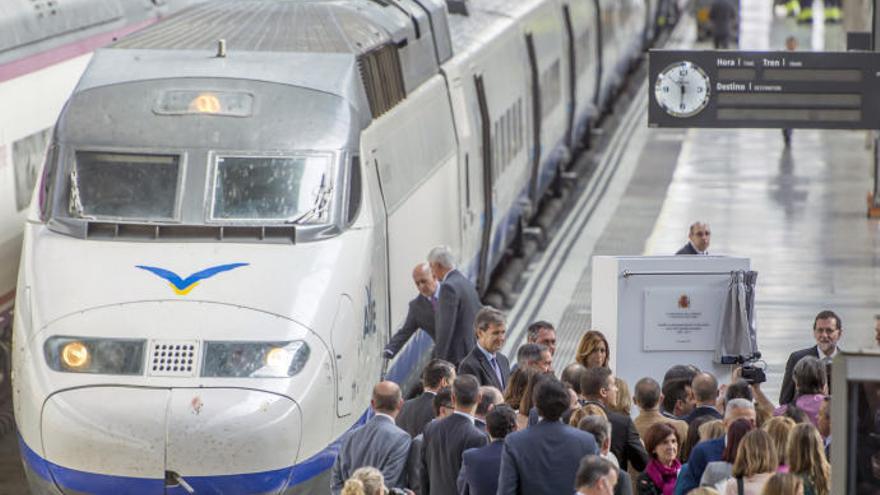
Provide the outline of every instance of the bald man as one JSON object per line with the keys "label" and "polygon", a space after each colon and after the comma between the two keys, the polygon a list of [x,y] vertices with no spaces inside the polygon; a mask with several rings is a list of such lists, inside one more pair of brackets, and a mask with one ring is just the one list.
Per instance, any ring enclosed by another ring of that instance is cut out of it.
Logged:
{"label": "bald man", "polygon": [[439,285],[434,278],[429,263],[422,263],[415,266],[412,273],[413,280],[419,293],[415,298],[410,301],[407,316],[403,325],[394,335],[384,349],[384,357],[390,359],[394,357],[418,329],[424,330],[435,342],[435,311],[439,295],[438,290]]}
{"label": "bald man", "polygon": [[355,428],[343,436],[338,455],[331,471],[331,486],[333,494],[339,494],[345,482],[357,468],[367,466],[375,467],[382,472],[387,487],[403,488],[406,482],[405,470],[411,443],[411,439],[408,433],[396,426],[395,419],[403,404],[400,388],[395,382],[385,381],[377,384],[373,390],[371,405],[375,414],[365,425]]}
{"label": "bald man", "polygon": [[711,231],[708,224],[699,221],[692,224],[689,229],[689,242],[678,251],[675,255],[707,255],[710,242]]}

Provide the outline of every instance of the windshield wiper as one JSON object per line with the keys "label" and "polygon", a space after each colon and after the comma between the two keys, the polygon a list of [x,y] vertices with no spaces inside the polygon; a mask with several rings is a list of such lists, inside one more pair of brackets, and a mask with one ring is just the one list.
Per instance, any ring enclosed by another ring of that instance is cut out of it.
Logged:
{"label": "windshield wiper", "polygon": [[323,174],[319,188],[316,197],[314,206],[299,216],[293,219],[286,220],[285,223],[290,224],[308,223],[322,217],[330,203],[333,186],[326,184],[326,174]]}

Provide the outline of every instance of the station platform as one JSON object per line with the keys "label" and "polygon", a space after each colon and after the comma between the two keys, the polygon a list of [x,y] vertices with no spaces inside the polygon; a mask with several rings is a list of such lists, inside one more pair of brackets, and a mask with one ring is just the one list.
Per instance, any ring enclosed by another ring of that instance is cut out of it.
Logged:
{"label": "station platform", "polygon": [[[842,344],[851,347],[873,346],[873,315],[880,313],[880,222],[866,218],[866,195],[871,186],[871,155],[864,131],[795,130],[791,148],[785,148],[780,130],[647,129],[647,87],[642,87],[602,155],[591,182],[541,257],[530,264],[528,280],[509,314],[510,337],[503,350],[511,357],[524,341],[527,324],[542,319],[556,324],[558,345],[553,365],[558,373],[574,360],[578,339],[591,325],[591,306],[592,282],[592,255],[672,255],[687,242],[688,226],[697,220],[710,223],[712,236],[709,253],[751,258],[752,269],[757,271],[756,306],[759,348],[767,365],[768,382],[762,387],[769,397],[777,398],[787,357],[793,350],[813,346],[812,319],[824,308],[839,313],[844,327]],[[773,17],[770,0],[742,0],[741,49],[780,50],[787,35],[799,38],[802,49],[842,50],[844,35],[839,25],[799,26],[791,19]],[[681,39],[678,46],[687,46],[688,39]],[[730,377],[718,377],[723,384]]]}

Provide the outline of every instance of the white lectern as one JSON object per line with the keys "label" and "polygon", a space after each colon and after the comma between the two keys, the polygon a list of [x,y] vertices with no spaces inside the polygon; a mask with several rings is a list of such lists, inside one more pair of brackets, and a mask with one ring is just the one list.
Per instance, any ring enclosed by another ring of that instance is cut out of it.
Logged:
{"label": "white lectern", "polygon": [[592,327],[604,333],[611,347],[610,364],[616,375],[626,380],[631,390],[640,378],[648,376],[660,382],[666,371],[674,364],[691,364],[716,375],[720,382],[727,382],[730,366],[713,363],[713,358],[724,305],[728,294],[732,272],[750,270],[749,258],[692,255],[688,256],[617,257],[599,256],[593,257],[592,287]]}

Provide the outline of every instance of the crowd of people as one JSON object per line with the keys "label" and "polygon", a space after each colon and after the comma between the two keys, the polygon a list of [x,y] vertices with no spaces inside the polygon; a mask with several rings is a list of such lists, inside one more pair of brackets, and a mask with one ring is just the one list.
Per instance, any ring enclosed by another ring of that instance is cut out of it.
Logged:
{"label": "crowd of people", "polygon": [[[420,295],[411,302],[406,324],[386,347],[385,357],[393,357],[418,327],[426,331],[436,340],[434,355],[421,372],[421,393],[405,401],[397,383],[384,381],[374,386],[372,401],[373,418],[344,436],[332,472],[333,494],[531,494],[676,495],[693,494],[756,495],[828,495],[830,491],[830,424],[829,365],[842,331],[840,318],[830,310],[817,314],[813,330],[816,346],[793,353],[788,363],[779,404],[773,404],[757,383],[748,383],[737,368],[726,385],[711,373],[688,365],[672,365],[663,377],[642,377],[631,388],[609,367],[610,344],[600,330],[588,330],[580,337],[575,358],[557,378],[552,365],[557,347],[554,325],[542,320],[528,326],[526,343],[519,347],[512,363],[501,351],[507,335],[505,315],[493,307],[482,307],[472,284],[456,270],[448,248],[432,249],[427,263],[416,267],[412,275]],[[415,322],[427,316],[434,312],[432,324]]]}

